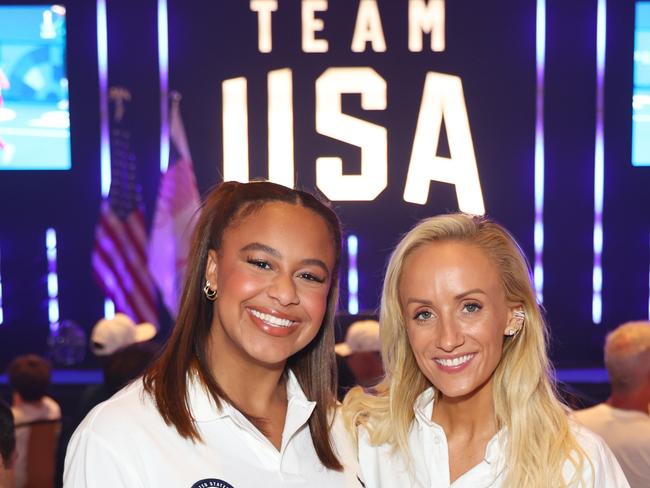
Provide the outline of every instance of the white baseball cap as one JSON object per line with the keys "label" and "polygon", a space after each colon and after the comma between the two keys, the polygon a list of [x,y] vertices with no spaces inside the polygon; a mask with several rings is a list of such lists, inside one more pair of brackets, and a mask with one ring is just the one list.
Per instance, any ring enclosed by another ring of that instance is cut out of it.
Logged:
{"label": "white baseball cap", "polygon": [[344,357],[354,353],[361,352],[380,351],[379,321],[373,320],[364,320],[352,323],[347,330],[345,338],[345,342],[341,343],[335,345],[335,352],[340,356]]}
{"label": "white baseball cap", "polygon": [[111,319],[104,318],[97,322],[92,331],[90,343],[93,353],[98,356],[105,356],[110,355],[119,350],[136,343],[146,341],[151,339],[156,335],[157,331],[156,327],[150,323],[135,324],[133,320],[125,314],[118,313]]}

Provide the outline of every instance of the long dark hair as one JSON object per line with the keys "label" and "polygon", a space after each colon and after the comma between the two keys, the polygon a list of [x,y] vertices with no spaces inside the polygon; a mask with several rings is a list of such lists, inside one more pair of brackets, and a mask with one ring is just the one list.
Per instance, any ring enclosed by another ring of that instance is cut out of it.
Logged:
{"label": "long dark hair", "polygon": [[187,274],[182,294],[178,317],[172,333],[160,356],[145,373],[143,381],[146,391],[153,396],[160,414],[168,425],[173,425],[181,436],[196,441],[201,440],[190,411],[187,395],[187,373],[194,371],[207,388],[218,406],[224,401],[234,404],[220,387],[210,371],[206,348],[209,341],[214,306],[203,296],[204,277],[209,249],[220,250],[225,230],[238,219],[245,217],[269,202],[283,202],[308,208],[323,218],[330,232],[335,252],[335,260],[331,284],[327,299],[327,309],[318,333],[309,345],[289,358],[286,366],[291,368],[309,400],[316,402],[316,407],[308,422],[315,449],[324,467],[341,471],[342,466],[333,451],[330,441],[329,429],[336,398],[336,367],[334,351],[334,329],[333,324],[338,298],[338,272],[341,250],[341,233],[339,220],[331,208],[309,193],[268,182],[255,182],[249,183],[223,182],[207,195],[194,231],[188,259]]}

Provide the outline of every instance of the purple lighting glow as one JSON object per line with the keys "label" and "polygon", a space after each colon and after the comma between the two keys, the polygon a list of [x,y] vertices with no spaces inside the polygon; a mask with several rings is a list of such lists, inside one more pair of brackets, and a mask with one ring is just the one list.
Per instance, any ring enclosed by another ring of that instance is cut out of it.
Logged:
{"label": "purple lighting glow", "polygon": [[48,228],[46,232],[46,252],[48,264],[47,286],[48,292],[48,316],[51,332],[58,330],[60,316],[59,312],[58,289],[57,258],[57,240],[56,231],[52,228]]}
{"label": "purple lighting glow", "polygon": [[535,209],[534,242],[535,257],[534,264],[534,281],[537,299],[541,303],[543,299],[543,263],[544,229],[543,219],[544,203],[544,87],[545,61],[546,19],[545,13],[546,7],[546,0],[537,0],[536,11],[536,111],[534,166]]}
{"label": "purple lighting glow", "polygon": [[158,0],[157,9],[158,39],[159,87],[160,85],[160,112],[161,118],[160,141],[160,167],[162,174],[166,171],[168,166],[170,149],[169,134],[169,101],[168,97],[169,93],[168,68],[169,64],[168,43],[168,21],[167,0]]}
{"label": "purple lighting glow", "polygon": [[108,63],[107,40],[107,22],[106,5],[105,0],[97,0],[97,47],[98,69],[100,108],[100,153],[101,175],[101,193],[104,198],[108,196],[111,184],[111,162],[109,132],[109,113],[108,90]]}
{"label": "purple lighting glow", "polygon": [[348,259],[348,292],[349,296],[348,301],[348,312],[353,315],[359,313],[358,290],[358,272],[357,265],[358,243],[357,235],[349,235],[347,239]]}
{"label": "purple lighting glow", "polygon": [[602,289],[603,275],[601,261],[603,246],[603,229],[602,220],[604,193],[604,87],[605,65],[606,29],[606,0],[598,0],[597,15],[597,34],[596,113],[595,147],[594,156],[594,217],[593,240],[593,251],[594,255],[592,281],[593,288],[592,305],[592,319],[595,324],[600,324],[602,320]]}

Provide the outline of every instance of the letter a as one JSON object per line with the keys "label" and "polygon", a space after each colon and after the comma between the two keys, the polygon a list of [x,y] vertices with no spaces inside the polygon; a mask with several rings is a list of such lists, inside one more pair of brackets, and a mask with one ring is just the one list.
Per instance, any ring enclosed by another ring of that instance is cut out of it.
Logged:
{"label": "letter a", "polygon": [[[485,212],[482,193],[463,93],[461,78],[429,71],[426,77],[405,187],[404,200],[411,203],[426,204],[431,181],[439,181],[455,185],[459,209],[464,212],[482,216]],[[451,158],[445,158],[436,156],[443,117],[444,117]]]}

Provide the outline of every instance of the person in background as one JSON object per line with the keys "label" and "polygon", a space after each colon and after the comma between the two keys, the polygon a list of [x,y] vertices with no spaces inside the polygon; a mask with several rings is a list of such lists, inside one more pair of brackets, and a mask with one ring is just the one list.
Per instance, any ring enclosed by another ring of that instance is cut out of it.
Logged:
{"label": "person in background", "polygon": [[100,403],[108,399],[131,381],[141,376],[159,352],[159,347],[153,340],[157,333],[156,327],[149,323],[136,324],[130,317],[122,313],[118,313],[110,319],[103,318],[96,323],[91,332],[90,349],[100,361],[103,374],[103,383],[90,385],[82,393],[74,416],[65,420],[57,454],[57,465],[56,480],[59,485],[62,483],[66,448],[72,434],[91,409]]}
{"label": "person in background", "polygon": [[164,349],[143,377],[92,410],[76,431],[67,448],[64,487],[128,487],[139,486],[220,487],[361,487],[354,452],[336,412],[336,380],[333,323],[337,305],[341,236],[339,220],[331,208],[308,193],[268,182],[223,182],[207,195],[193,234],[186,277],[176,324]]}
{"label": "person in background", "polygon": [[[45,421],[61,421],[61,410],[57,402],[46,395],[51,379],[51,366],[49,362],[37,355],[31,354],[17,357],[9,364],[8,371],[9,384],[12,389],[12,409],[16,430],[16,449],[17,457],[15,465],[15,473],[16,487],[21,488],[27,483],[28,475],[28,464],[30,444],[30,436],[33,426]],[[55,438],[51,440],[52,450],[48,455],[52,456],[52,466],[55,460],[55,451],[60,424],[55,427]]]}
{"label": "person in background", "polygon": [[606,402],[574,413],[574,418],[601,436],[612,450],[617,458],[632,488],[645,488],[650,486],[650,322],[628,322],[618,327],[607,336],[604,349],[604,358],[611,386],[611,394]]}
{"label": "person in background", "polygon": [[344,413],[351,431],[358,435],[359,462],[367,488],[407,486],[469,488],[524,488],[625,488],[629,486],[614,456],[600,438],[569,420],[566,408],[557,398],[546,350],[547,330],[530,278],[531,273],[523,252],[507,230],[486,218],[453,213],[425,219],[405,235],[390,258],[383,287],[380,314],[382,355],[387,376],[373,395],[356,387],[345,398]]}
{"label": "person in background", "polygon": [[15,459],[15,448],[16,444],[15,431],[13,416],[11,409],[6,403],[0,400],[0,488],[12,488],[13,482],[9,476],[12,470]]}
{"label": "person in background", "polygon": [[81,421],[94,406],[109,398],[131,381],[141,376],[154,358],[158,351],[158,346],[151,341],[157,334],[157,328],[151,323],[136,324],[130,317],[122,313],[117,313],[112,319],[104,318],[98,321],[91,332],[90,345],[91,350],[100,360],[102,366],[104,382],[99,385],[94,385],[86,390],[82,396],[75,426]]}
{"label": "person in background", "polygon": [[383,367],[380,352],[379,321],[373,320],[364,320],[352,323],[347,329],[344,342],[335,345],[335,350],[337,355],[344,359],[346,365],[353,374],[355,384],[367,388],[376,385],[383,375]]}

